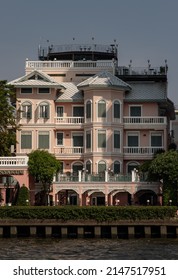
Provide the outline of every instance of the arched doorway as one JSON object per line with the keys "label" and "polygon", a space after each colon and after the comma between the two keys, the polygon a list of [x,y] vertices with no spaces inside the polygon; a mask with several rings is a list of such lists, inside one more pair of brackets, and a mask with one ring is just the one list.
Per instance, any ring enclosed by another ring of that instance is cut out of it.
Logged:
{"label": "arched doorway", "polygon": [[5,175],[7,176],[0,176],[0,201],[1,205],[15,205],[17,201],[18,192],[20,187],[19,182],[14,177],[9,175],[10,176]]}
{"label": "arched doorway", "polygon": [[157,205],[158,199],[157,194],[151,190],[141,190],[137,192],[136,192],[134,196],[134,203],[139,205]]}
{"label": "arched doorway", "polygon": [[105,194],[103,192],[99,191],[94,191],[90,193],[89,192],[90,200],[90,205],[93,206],[105,206]]}
{"label": "arched doorway", "polygon": [[71,189],[67,190],[64,189],[60,191],[56,194],[56,205],[79,205],[79,196],[75,191]]}

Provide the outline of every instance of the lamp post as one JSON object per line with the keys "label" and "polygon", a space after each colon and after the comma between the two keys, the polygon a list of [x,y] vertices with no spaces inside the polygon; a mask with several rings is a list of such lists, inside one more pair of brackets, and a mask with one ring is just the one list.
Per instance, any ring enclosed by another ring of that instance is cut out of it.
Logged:
{"label": "lamp post", "polygon": [[147,200],[147,206],[149,206],[150,202],[150,200]]}
{"label": "lamp post", "polygon": [[172,204],[172,200],[170,198],[169,202],[169,206],[173,205]]}

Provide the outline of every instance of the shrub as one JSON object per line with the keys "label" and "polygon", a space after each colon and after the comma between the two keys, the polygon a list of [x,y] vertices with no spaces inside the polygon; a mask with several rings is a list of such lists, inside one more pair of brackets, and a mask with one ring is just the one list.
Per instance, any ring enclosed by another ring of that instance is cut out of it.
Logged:
{"label": "shrub", "polygon": [[16,205],[19,206],[28,206],[29,204],[29,191],[27,187],[23,184],[21,188],[19,189],[18,198],[17,196],[17,201]]}

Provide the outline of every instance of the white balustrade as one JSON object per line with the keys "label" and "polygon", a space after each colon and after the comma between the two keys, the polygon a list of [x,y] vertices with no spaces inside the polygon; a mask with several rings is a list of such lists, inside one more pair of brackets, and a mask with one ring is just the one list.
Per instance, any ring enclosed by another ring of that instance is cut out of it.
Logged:
{"label": "white balustrade", "polygon": [[124,154],[136,154],[149,155],[153,154],[157,151],[165,148],[163,147],[124,147],[123,152],[124,150]]}
{"label": "white balustrade", "polygon": [[83,124],[84,122],[84,117],[55,117],[55,123],[58,124]]}
{"label": "white balustrade", "polygon": [[28,157],[26,156],[18,156],[20,157],[16,156],[18,157],[0,157],[0,167],[3,166],[9,167],[12,166],[27,166],[28,161]]}
{"label": "white balustrade", "polygon": [[26,68],[42,69],[47,68],[107,68],[112,68],[114,64],[110,61],[26,61]]}
{"label": "white balustrade", "polygon": [[84,148],[82,147],[57,147],[59,148],[55,148],[55,154],[58,155],[58,154],[65,155],[80,154],[82,154],[84,152]]}
{"label": "white balustrade", "polygon": [[167,124],[167,121],[166,117],[153,117],[150,116],[146,117],[123,117],[123,120],[124,124]]}

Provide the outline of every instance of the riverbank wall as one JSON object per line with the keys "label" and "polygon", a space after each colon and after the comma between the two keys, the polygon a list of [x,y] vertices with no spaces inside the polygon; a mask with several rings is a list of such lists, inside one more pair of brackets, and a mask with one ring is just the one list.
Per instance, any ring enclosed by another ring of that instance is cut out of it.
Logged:
{"label": "riverbank wall", "polygon": [[119,221],[107,222],[99,222],[92,220],[80,221],[68,221],[40,219],[41,220],[33,219],[0,219],[0,238],[25,237],[36,237],[44,238],[48,237],[57,238],[109,238],[121,239],[140,238],[178,238],[178,219],[164,220],[128,221],[123,220]]}

